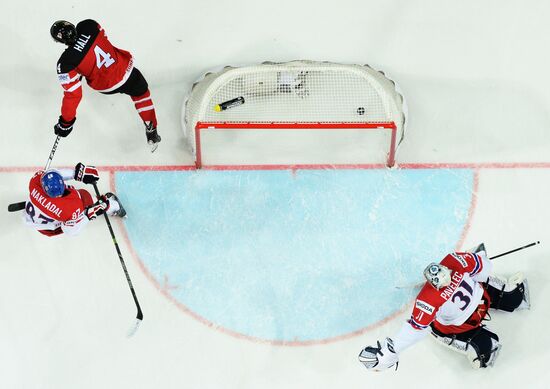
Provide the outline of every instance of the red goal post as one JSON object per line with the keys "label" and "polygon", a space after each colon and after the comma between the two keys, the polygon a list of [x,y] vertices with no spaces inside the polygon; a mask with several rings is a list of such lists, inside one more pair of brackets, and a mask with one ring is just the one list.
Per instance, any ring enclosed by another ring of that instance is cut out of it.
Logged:
{"label": "red goal post", "polygon": [[318,131],[375,130],[389,134],[387,143],[384,139],[386,157],[384,163],[389,167],[394,167],[397,149],[404,137],[406,104],[396,84],[383,73],[373,69],[369,66],[339,64],[326,62],[294,61],[285,63],[263,63],[259,65],[244,67],[225,67],[221,71],[209,73],[195,83],[182,111],[182,118],[185,138],[195,158],[196,168],[204,165],[203,131],[213,132],[272,131],[289,132]]}

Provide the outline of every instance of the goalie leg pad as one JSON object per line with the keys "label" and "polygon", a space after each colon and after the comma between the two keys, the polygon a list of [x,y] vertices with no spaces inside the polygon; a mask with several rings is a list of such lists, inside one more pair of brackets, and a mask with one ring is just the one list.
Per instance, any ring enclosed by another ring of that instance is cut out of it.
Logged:
{"label": "goalie leg pad", "polygon": [[501,348],[501,344],[499,342],[498,336],[484,327],[482,327],[478,334],[477,334],[468,342],[467,357],[472,366],[476,369],[491,367],[493,366]]}
{"label": "goalie leg pad", "polygon": [[468,345],[469,344],[464,341],[456,338],[456,336],[445,336],[432,332],[432,334],[437,342],[453,351],[458,352],[464,355],[468,354],[467,353]]}
{"label": "goalie leg pad", "polygon": [[449,335],[438,332],[432,330],[432,334],[437,342],[446,347],[454,351],[466,356],[471,365],[476,369],[492,366],[498,355],[501,346],[497,335],[490,331],[485,326],[480,328],[460,334]]}
{"label": "goalie leg pad", "polygon": [[524,278],[522,273],[516,273],[508,279],[502,277],[494,276],[490,276],[486,287],[491,299],[491,308],[508,312],[512,312],[518,309],[530,309],[529,290],[527,280]]}

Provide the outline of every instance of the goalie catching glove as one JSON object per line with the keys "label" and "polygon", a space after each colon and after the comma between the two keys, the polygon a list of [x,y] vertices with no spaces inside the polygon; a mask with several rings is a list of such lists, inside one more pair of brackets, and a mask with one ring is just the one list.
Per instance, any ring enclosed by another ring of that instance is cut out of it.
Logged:
{"label": "goalie catching glove", "polygon": [[74,179],[77,181],[80,181],[86,184],[95,184],[99,179],[99,174],[97,168],[94,166],[89,165],[85,165],[79,162],[75,167]]}
{"label": "goalie catching glove", "polygon": [[393,342],[391,338],[387,338],[382,346],[378,340],[376,347],[368,346],[362,350],[358,357],[360,362],[369,370],[378,371],[386,370],[394,366],[397,371],[398,363],[398,354],[395,352]]}

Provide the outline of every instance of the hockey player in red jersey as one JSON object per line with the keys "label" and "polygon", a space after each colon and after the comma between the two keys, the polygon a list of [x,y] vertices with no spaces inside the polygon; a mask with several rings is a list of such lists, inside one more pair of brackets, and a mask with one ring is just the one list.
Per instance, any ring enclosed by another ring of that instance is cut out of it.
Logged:
{"label": "hockey player in red jersey", "polygon": [[80,22],[75,26],[68,21],[58,20],[51,26],[50,33],[54,40],[68,46],[59,59],[57,66],[57,72],[59,81],[64,90],[61,112],[58,122],[54,127],[55,134],[62,137],[69,135],[76,120],[76,111],[82,97],[81,79],[84,77],[91,88],[105,94],[123,93],[130,96],[139,115],[145,124],[146,137],[153,153],[161,140],[157,132],[157,121],[154,107],[147,82],[142,74],[133,64],[133,57],[128,51],[122,50],[112,45],[101,26],[96,21],[88,19]]}
{"label": "hockey player in red jersey", "polygon": [[87,184],[94,184],[99,178],[98,172],[95,167],[78,163],[74,169],[52,169],[35,173],[29,183],[29,197],[25,205],[25,220],[27,225],[33,227],[46,236],[53,236],[65,233],[69,235],[77,235],[87,223],[105,212],[109,215],[123,217],[127,214],[116,196],[112,193],[107,193],[94,202],[90,193],[84,189],[78,189],[65,184],[66,180],[74,179]]}
{"label": "hockey player in red jersey", "polygon": [[510,312],[515,310],[529,308],[529,300],[528,285],[522,274],[518,273],[507,280],[500,277],[492,276],[492,263],[488,258],[483,243],[471,252],[457,252],[449,254],[439,263],[431,263],[424,271],[426,282],[417,296],[411,317],[394,337],[386,339],[382,345],[378,341],[376,346],[366,347],[359,355],[359,360],[370,370],[381,371],[397,365],[400,353],[420,340],[429,333],[442,344],[466,356],[474,368],[485,368],[493,365],[500,349],[499,337],[483,324],[490,308]]}

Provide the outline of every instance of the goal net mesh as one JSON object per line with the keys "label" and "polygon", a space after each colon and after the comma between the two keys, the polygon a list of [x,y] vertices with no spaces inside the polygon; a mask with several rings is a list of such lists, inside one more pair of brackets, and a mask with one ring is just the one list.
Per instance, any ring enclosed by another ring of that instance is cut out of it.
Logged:
{"label": "goal net mesh", "polygon": [[[403,139],[405,118],[403,97],[393,82],[381,72],[367,66],[308,61],[293,61],[285,63],[277,63],[265,62],[259,65],[244,67],[226,67],[219,71],[206,74],[194,84],[183,111],[184,130],[187,141],[192,150],[196,151],[195,129],[198,123],[311,123],[317,125],[325,123],[371,123],[394,124],[397,128],[397,143]],[[238,104],[221,111],[219,106],[238,98]]]}

